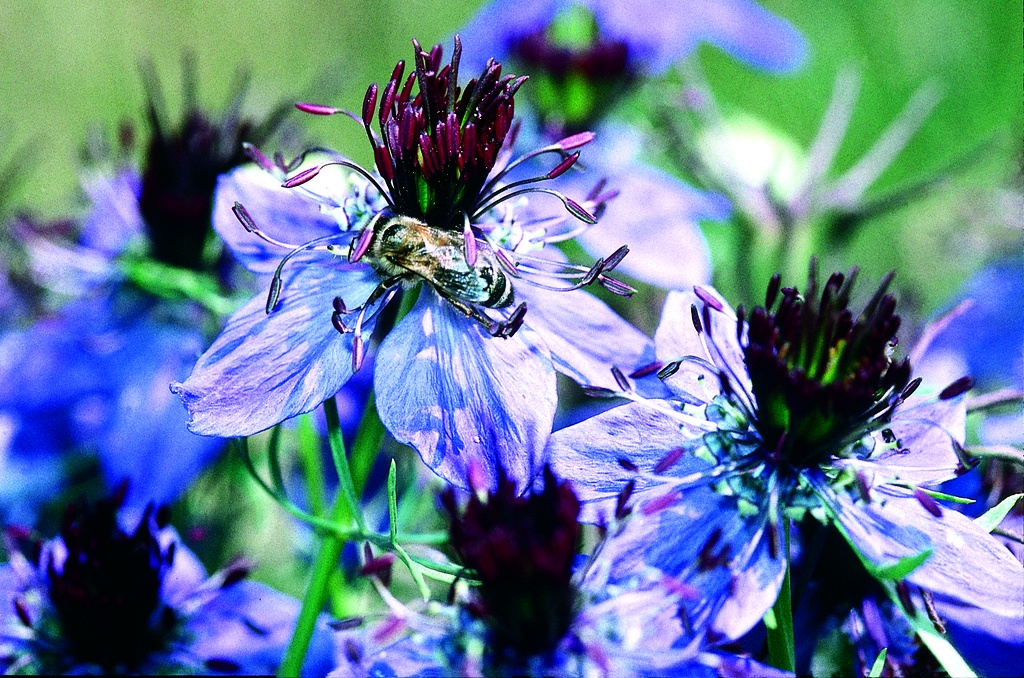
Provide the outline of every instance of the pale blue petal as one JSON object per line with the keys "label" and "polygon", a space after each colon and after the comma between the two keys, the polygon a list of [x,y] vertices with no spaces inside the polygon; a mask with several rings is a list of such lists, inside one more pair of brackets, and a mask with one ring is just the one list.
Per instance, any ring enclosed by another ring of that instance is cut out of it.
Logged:
{"label": "pale blue petal", "polygon": [[[243,266],[257,274],[271,274],[283,257],[289,253],[290,249],[275,245],[245,230],[231,209],[237,201],[243,205],[259,229],[273,239],[297,246],[317,238],[342,232],[333,216],[321,212],[320,206],[297,190],[282,188],[280,180],[254,165],[243,165],[218,179],[212,218],[214,228]],[[339,239],[338,244],[345,245],[344,241]]]}
{"label": "pale blue petal", "polygon": [[[688,445],[697,446],[702,444],[699,432],[688,432],[685,423],[665,410],[641,403],[628,403],[553,433],[548,443],[547,455],[556,475],[570,482],[582,504],[581,521],[597,522],[601,516],[609,519],[614,513],[616,498],[629,480],[636,480],[633,503],[639,503],[668,492],[671,488],[667,478],[657,479],[648,474],[627,471],[618,460],[628,460],[644,472],[648,472],[671,451]],[[708,469],[711,465],[686,453],[668,473],[677,476]]]}
{"label": "pale blue petal", "polygon": [[[220,591],[193,616],[189,618],[187,628],[195,636],[189,651],[202,660],[224,659],[238,664],[238,675],[269,675],[277,672],[294,630],[300,606],[299,601],[257,582],[242,581]],[[323,676],[330,670],[332,662],[331,630],[327,627],[327,616],[322,616],[314,630],[314,634],[303,665],[302,676]]]}
{"label": "pale blue petal", "polygon": [[712,43],[750,65],[772,71],[784,71],[796,68],[804,61],[807,49],[803,36],[789,23],[750,0],[681,0],[668,4],[654,0],[588,0],[598,18],[599,24],[608,35],[625,41],[650,74],[657,75],[687,55],[702,41]]}
{"label": "pale blue petal", "polygon": [[396,439],[415,448],[429,468],[449,482],[467,488],[467,473],[471,459],[479,462],[488,479],[494,486],[501,466],[522,489],[542,467],[544,446],[550,433],[556,405],[555,375],[547,349],[536,333],[524,326],[511,339],[489,337],[475,321],[468,320],[424,285],[415,308],[387,335],[376,356],[375,385],[380,419]]}
{"label": "pale blue petal", "polygon": [[906,578],[912,583],[961,603],[987,610],[994,614],[1024,623],[1024,568],[1002,544],[967,517],[951,509],[943,509],[940,517],[933,516],[912,496],[892,491],[878,491],[884,503],[874,501],[868,505],[858,505],[844,495],[839,496],[839,520],[848,538],[862,554],[877,566],[887,566],[927,549],[932,549],[932,555]]}
{"label": "pale blue petal", "polygon": [[[172,384],[172,390],[181,397],[189,413],[189,429],[196,433],[229,437],[252,435],[299,413],[308,412],[336,393],[352,374],[352,334],[341,336],[331,322],[333,297],[340,296],[351,309],[363,302],[378,283],[378,278],[368,267],[347,265],[338,260],[320,258],[313,263],[300,256],[285,269],[283,288],[276,309],[269,314],[265,312],[265,297],[257,296],[232,316],[212,345],[200,358],[190,377],[183,383]],[[369,322],[364,329],[371,332],[373,323]]]}
{"label": "pale blue petal", "polygon": [[541,289],[524,283],[515,286],[517,301],[525,301],[528,309],[525,318],[525,325],[539,334],[550,351],[556,369],[583,385],[593,385],[618,389],[610,368],[617,365],[625,374],[654,361],[654,344],[648,337],[614,312],[609,306],[586,291],[559,292]]}
{"label": "pale blue petal", "polygon": [[861,466],[866,469],[872,467],[888,480],[896,479],[916,485],[920,484],[933,485],[956,477],[958,469],[963,470],[958,453],[965,440],[966,407],[964,395],[950,400],[934,400],[899,408],[895,414],[890,428],[900,443],[898,449],[888,450]]}
{"label": "pale blue petal", "polygon": [[[543,29],[559,9],[569,4],[564,0],[536,0],[513,2],[506,0],[494,0],[480,9],[464,27],[457,31],[463,43],[463,57],[460,69],[460,76],[465,78],[478,77],[483,70],[489,58],[493,58],[500,62],[508,61],[509,51],[516,41],[530,34]],[[450,54],[450,40],[445,46],[446,54]]]}
{"label": "pale blue petal", "polygon": [[138,203],[141,192],[141,179],[133,170],[124,170],[116,174],[94,173],[86,175],[83,179],[83,188],[91,202],[92,208],[82,227],[79,238],[80,244],[111,257],[118,255],[132,237],[143,234],[146,228]]}
{"label": "pale blue petal", "polygon": [[729,215],[729,204],[722,199],[697,190],[666,174],[640,164],[634,164],[609,178],[609,187],[620,192],[609,204],[597,224],[576,238],[594,257],[606,256],[622,245],[629,246],[630,252],[616,269],[641,281],[668,289],[686,289],[709,282],[711,274],[710,252],[697,223],[704,219],[722,220]]}

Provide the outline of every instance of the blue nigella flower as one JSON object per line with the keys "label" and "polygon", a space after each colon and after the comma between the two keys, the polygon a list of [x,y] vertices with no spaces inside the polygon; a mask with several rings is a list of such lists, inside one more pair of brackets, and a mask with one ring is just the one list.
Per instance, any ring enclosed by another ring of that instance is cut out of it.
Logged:
{"label": "blue nigella flower", "polygon": [[[27,532],[8,531],[8,540],[21,548],[12,550],[10,561],[0,567],[0,664],[7,672],[51,674],[155,674],[159,673],[266,674],[276,671],[298,614],[299,602],[246,578],[249,569],[242,563],[208,577],[198,559],[183,546],[167,523],[168,512],[145,509],[137,523],[130,523],[119,511],[124,492],[110,499],[68,506],[59,537],[47,542],[34,541]],[[330,656],[329,639],[320,628],[304,669],[308,675],[324,675]]]}
{"label": "blue nigella flower", "polygon": [[[223,447],[222,443],[187,432],[184,414],[166,385],[185,376],[216,326],[216,318],[234,307],[228,296],[240,285],[233,262],[216,245],[210,220],[216,178],[243,161],[242,139],[264,140],[280,122],[282,110],[257,125],[240,114],[244,86],[239,88],[222,120],[212,120],[196,106],[192,71],[186,71],[186,99],[182,121],[175,129],[167,122],[156,78],[149,68],[143,72],[149,94],[148,113],[152,130],[141,171],[128,167],[89,170],[82,180],[92,208],[75,235],[60,238],[29,228],[20,229],[37,280],[67,302],[55,314],[4,338],[5,356],[0,369],[0,410],[16,427],[9,454],[19,464],[33,466],[71,451],[96,452],[111,486],[128,477],[158,502],[171,502]],[[127,151],[134,136],[124,129],[121,136]]]}
{"label": "blue nigella flower", "polygon": [[[519,481],[535,476],[556,408],[555,369],[583,383],[614,384],[607,367],[618,363],[629,370],[654,356],[650,340],[581,288],[595,282],[621,295],[632,291],[607,275],[625,253],[624,247],[589,268],[567,264],[544,245],[570,236],[579,227],[567,224],[567,215],[538,222],[518,219],[515,208],[527,193],[548,194],[561,202],[576,222],[592,223],[603,202],[597,196],[581,205],[557,192],[530,185],[557,176],[574,164],[590,135],[579,134],[531,153],[558,155],[562,161],[543,175],[502,185],[506,170],[519,164],[502,148],[513,119],[515,93],[526,79],[502,74],[495,62],[462,89],[456,85],[462,44],[457,40],[451,63],[442,67],[440,45],[427,52],[417,46],[413,73],[400,61],[383,91],[371,84],[359,117],[375,151],[376,177],[336,154],[285,179],[302,165],[273,162],[253,148],[259,167],[241,168],[220,181],[214,219],[216,229],[243,264],[256,273],[274,273],[268,298],[255,298],[232,317],[186,381],[172,386],[189,411],[191,431],[218,436],[247,436],[314,408],[337,392],[362,365],[368,341],[384,306],[404,288],[407,295],[421,282],[417,304],[384,338],[375,355],[374,384],[380,419],[397,440],[415,447],[431,470],[451,482],[464,482],[470,460],[478,460],[493,483],[500,465]],[[324,105],[299,104],[299,109],[322,114],[339,112]],[[353,171],[325,179],[339,166]],[[370,126],[376,116],[380,133]]]}
{"label": "blue nigella flower", "polygon": [[[624,240],[633,251],[620,270],[642,281],[669,288],[681,289],[710,280],[710,253],[697,225],[701,220],[726,220],[732,209],[722,195],[702,192],[642,162],[643,134],[614,118],[615,102],[639,90],[644,80],[660,75],[671,65],[686,57],[701,40],[710,42],[753,65],[771,70],[791,70],[802,62],[806,46],[800,33],[785,21],[747,0],[645,7],[626,2],[595,0],[580,2],[553,0],[546,2],[493,2],[480,11],[462,32],[475,50],[469,58],[495,54],[532,73],[535,81],[530,93],[532,133],[551,140],[584,129],[595,130],[600,149],[588,155],[587,163],[591,171],[607,178],[609,187],[619,193],[602,218],[602,227],[582,233],[578,240],[590,253],[601,254]],[[637,16],[650,16],[652,21],[638,21]]]}
{"label": "blue nigella flower", "polygon": [[[968,516],[978,516],[1010,496],[1024,492],[1020,448],[1024,441],[1024,408],[1019,394],[1024,392],[1024,327],[1012,320],[1024,313],[1024,260],[1017,255],[990,264],[970,279],[957,294],[958,303],[933,322],[936,331],[926,332],[931,341],[915,350],[921,371],[935,378],[947,378],[951,374],[968,372],[980,387],[991,393],[976,397],[976,404],[995,396],[1003,405],[985,413],[978,427],[978,445],[969,448],[969,452],[985,456],[977,471],[944,484],[943,491],[977,501],[960,509]],[[965,658],[985,675],[1009,675],[1016,671],[1024,646],[1024,628],[1009,629],[996,617],[939,601],[935,607]],[[1024,502],[1019,500],[993,532],[1020,560],[1024,561]],[[998,396],[1018,393],[1017,398]]]}
{"label": "blue nigella flower", "polygon": [[[351,631],[352,623],[336,641],[337,675],[438,675],[516,675],[547,676],[608,675],[766,676],[787,675],[751,660],[680,642],[691,632],[677,614],[681,598],[693,594],[686,586],[658,576],[646,582],[637,577],[627,584],[609,584],[608,562],[598,554],[578,566],[577,550],[583,529],[578,520],[580,504],[572,489],[547,469],[534,492],[520,497],[513,482],[502,475],[495,491],[477,490],[462,507],[450,487],[441,500],[450,517],[451,546],[479,585],[470,590],[459,585],[456,600],[447,605],[432,604],[425,610],[402,605],[378,581],[378,587],[391,609],[386,619]],[[625,518],[628,511],[623,505],[618,517]]]}
{"label": "blue nigella flower", "polygon": [[757,623],[776,599],[785,569],[780,526],[783,519],[811,518],[835,527],[877,580],[899,580],[966,607],[987,610],[1008,628],[1020,622],[1024,604],[1020,597],[1021,565],[979,526],[955,511],[942,509],[928,489],[967,470],[962,461],[967,380],[958,380],[935,396],[911,398],[921,381],[910,381],[910,364],[890,358],[900,320],[885,280],[858,316],[849,309],[853,277],[836,274],[820,287],[813,271],[806,292],[780,288],[778,275],[772,279],[764,306],[734,312],[710,290],[669,294],[656,338],[658,358],[666,364],[660,373],[674,396],[659,401],[625,393],[633,402],[553,434],[548,450],[553,466],[578,487],[587,519],[608,513],[622,485],[634,482],[640,513],[648,517],[629,542],[619,541],[619,557],[626,569],[655,565],[699,588],[705,597],[687,608],[688,618],[720,637],[737,638]]}

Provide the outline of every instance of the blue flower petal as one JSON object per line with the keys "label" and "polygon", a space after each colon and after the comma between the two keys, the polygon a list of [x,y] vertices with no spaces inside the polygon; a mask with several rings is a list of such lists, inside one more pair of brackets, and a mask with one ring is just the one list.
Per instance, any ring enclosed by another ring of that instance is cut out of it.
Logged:
{"label": "blue flower petal", "polygon": [[[685,433],[685,423],[666,410],[639,403],[628,403],[553,433],[548,443],[547,454],[556,475],[569,481],[581,502],[581,521],[597,522],[602,515],[607,519],[613,514],[617,496],[629,480],[636,480],[633,502],[638,503],[670,491],[667,479],[659,480],[647,474],[628,471],[619,463],[620,459],[627,460],[644,472],[648,472],[671,451],[685,445],[688,439],[700,445],[700,433]],[[676,477],[710,468],[709,463],[686,453],[670,471]]]}
{"label": "blue flower petal", "polygon": [[616,269],[647,283],[669,289],[685,289],[710,281],[711,269],[710,253],[697,223],[703,219],[723,219],[729,215],[729,205],[724,200],[697,190],[666,174],[640,164],[633,164],[626,171],[612,175],[609,180],[609,187],[619,191],[618,196],[609,202],[599,224],[585,231],[577,239],[593,256],[606,256],[623,244],[628,245],[631,251]]}
{"label": "blue flower petal", "polygon": [[720,495],[707,486],[685,489],[674,505],[649,515],[635,514],[623,533],[607,543],[608,557],[614,561],[612,576],[622,578],[651,566],[700,591],[701,599],[686,603],[687,619],[694,628],[706,628],[718,638],[737,639],[751,629],[775,603],[786,567],[780,552],[772,556],[764,513],[746,518],[740,515],[734,498]]}
{"label": "blue flower petal", "polygon": [[[265,297],[257,296],[231,317],[221,333],[199,360],[192,374],[185,382],[172,384],[172,391],[180,395],[189,413],[189,429],[196,433],[226,437],[252,435],[295,415],[310,411],[337,392],[352,374],[352,334],[341,336],[332,325],[333,299],[339,295],[351,309],[363,302],[378,283],[378,278],[368,267],[346,265],[337,260],[319,258],[311,263],[301,256],[286,266],[282,291],[276,309],[269,314],[265,312]],[[363,329],[372,332],[372,320]]]}
{"label": "blue flower petal", "polygon": [[84,246],[112,257],[120,253],[131,238],[144,233],[146,228],[138,203],[141,192],[141,178],[132,170],[125,170],[115,174],[101,173],[89,174],[83,180],[83,187],[92,204],[92,209],[82,226],[78,241]]}
{"label": "blue flower petal", "polygon": [[[798,67],[805,59],[807,48],[802,35],[787,21],[773,14],[751,0],[700,0],[678,1],[668,5],[657,0],[588,0],[602,29],[611,36],[626,42],[649,74],[658,75],[687,55],[702,41],[710,42],[750,65],[770,71],[787,71]],[[648,17],[653,20],[638,20],[638,17]]]}
{"label": "blue flower petal", "polygon": [[887,566],[931,548],[932,555],[906,577],[913,584],[961,603],[983,609],[1005,618],[1024,622],[1024,568],[1002,544],[964,515],[946,508],[939,518],[933,515],[908,493],[879,490],[886,502],[875,501],[868,505],[858,505],[844,495],[839,495],[839,521],[853,545],[876,566]]}
{"label": "blue flower petal", "polygon": [[[323,213],[317,203],[302,195],[299,190],[282,188],[280,181],[255,165],[246,165],[218,178],[212,217],[214,228],[243,266],[257,274],[271,274],[281,260],[290,250],[270,243],[245,229],[231,210],[236,201],[242,204],[260,230],[271,238],[293,245],[302,245],[316,238],[341,233],[338,223],[330,214]],[[344,245],[345,240],[339,240],[337,244]]]}
{"label": "blue flower petal", "polygon": [[168,389],[169,384],[185,377],[201,350],[202,338],[199,332],[167,325],[163,326],[146,321],[128,330],[122,338],[123,348],[112,357],[111,378],[116,380],[120,388],[110,425],[97,442],[97,452],[108,483],[113,486],[127,478],[135,492],[129,492],[127,500],[142,506],[151,501],[161,505],[174,501],[223,448],[223,441],[190,433],[186,427],[187,415],[180,402]]}
{"label": "blue flower petal", "polygon": [[962,448],[965,437],[966,405],[964,396],[947,400],[937,400],[904,407],[897,410],[890,427],[901,445],[898,449],[889,450],[863,464],[863,468],[873,467],[888,479],[898,478],[906,483],[934,485],[955,477],[961,466],[958,450]]}
{"label": "blue flower petal", "polygon": [[611,372],[611,366],[618,366],[626,373],[654,361],[654,344],[648,337],[614,312],[609,306],[586,291],[559,292],[541,289],[527,284],[520,284],[515,287],[517,300],[527,302],[525,325],[539,334],[550,351],[556,369],[581,384],[618,388]]}
{"label": "blue flower petal", "polygon": [[[803,36],[789,23],[749,0],[681,0],[668,4],[647,0],[636,2],[624,0],[582,0],[579,4],[591,7],[604,37],[625,41],[634,67],[650,75],[659,75],[674,63],[685,57],[702,41],[711,42],[738,58],[756,67],[774,71],[784,71],[796,68],[803,62],[807,49]],[[488,57],[505,60],[511,47],[518,39],[544,29],[557,12],[573,3],[563,0],[545,0],[538,2],[510,2],[506,0],[493,2],[480,11],[460,33],[467,48],[464,64],[474,75],[479,73]],[[653,20],[638,20],[640,16]]]}
{"label": "blue flower petal", "polygon": [[548,351],[536,333],[524,326],[511,339],[489,337],[476,322],[465,318],[424,285],[415,308],[387,335],[376,356],[375,385],[380,419],[396,439],[417,449],[426,465],[446,481],[467,488],[467,473],[472,459],[481,464],[489,482],[495,486],[500,466],[523,488],[542,467],[543,452],[557,404],[554,371]]}

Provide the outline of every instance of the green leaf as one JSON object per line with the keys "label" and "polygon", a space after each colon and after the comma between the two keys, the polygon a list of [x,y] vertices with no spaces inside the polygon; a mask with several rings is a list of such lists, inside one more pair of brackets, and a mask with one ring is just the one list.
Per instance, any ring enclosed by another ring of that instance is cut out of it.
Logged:
{"label": "green leaf", "polygon": [[396,543],[397,527],[397,507],[396,484],[396,461],[392,458],[389,469],[389,473],[387,483],[387,491],[389,514],[389,531],[392,544]]}
{"label": "green leaf", "polygon": [[881,675],[885,665],[885,661],[887,654],[887,648],[882,648],[875,660],[869,673],[868,678],[879,678]]}
{"label": "green leaf", "polygon": [[898,562],[887,565],[878,566],[865,559],[864,563],[869,572],[876,578],[880,580],[902,580],[928,559],[932,554],[933,550],[930,547],[916,554],[902,558]]}
{"label": "green leaf", "polygon": [[975,523],[988,532],[992,532],[1002,521],[1011,510],[1018,500],[1024,497],[1024,493],[1018,493],[1008,497],[1003,500],[996,506],[990,509],[981,516],[975,519]]}

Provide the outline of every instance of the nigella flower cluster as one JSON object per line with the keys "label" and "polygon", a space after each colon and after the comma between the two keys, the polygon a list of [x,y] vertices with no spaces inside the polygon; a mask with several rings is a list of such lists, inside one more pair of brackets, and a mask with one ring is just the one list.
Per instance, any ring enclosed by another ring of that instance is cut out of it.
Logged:
{"label": "nigella flower cluster", "polygon": [[[632,290],[608,275],[627,252],[623,247],[588,267],[568,263],[550,247],[592,224],[609,195],[593,191],[582,203],[537,184],[557,177],[574,165],[591,135],[582,132],[513,160],[504,144],[513,127],[514,96],[526,79],[505,74],[495,61],[463,88],[458,85],[461,45],[457,39],[451,61],[443,66],[441,46],[415,52],[415,67],[407,76],[400,61],[383,90],[372,84],[357,117],[374,149],[376,176],[337,154],[309,167],[273,162],[253,147],[258,168],[239,168],[220,183],[214,225],[242,263],[256,273],[274,271],[268,295],[258,295],[232,317],[186,381],[173,386],[190,413],[190,430],[207,435],[248,436],[316,406],[336,393],[362,365],[368,339],[393,297],[420,293],[415,304],[384,337],[375,355],[374,386],[381,420],[396,439],[415,448],[433,471],[450,482],[463,483],[471,460],[478,460],[493,482],[500,466],[520,482],[535,476],[556,409],[555,370],[584,383],[614,384],[606,365],[619,364],[628,371],[653,358],[649,340],[582,288],[595,283],[624,296]],[[518,219],[516,209],[526,196],[559,200],[567,213],[538,221]],[[561,159],[543,174],[505,183],[506,174],[526,159],[552,154]],[[299,103],[299,108],[318,115],[339,112],[331,107]],[[352,172],[338,177],[327,173],[338,166]]]}
{"label": "nigella flower cluster", "polygon": [[[496,490],[477,488],[463,507],[450,488],[441,499],[450,520],[450,544],[479,586],[460,593],[450,605],[431,605],[424,609],[403,605],[383,589],[390,606],[388,617],[369,625],[355,620],[342,626],[359,629],[339,634],[336,676],[391,675],[626,675],[763,676],[786,675],[749,659],[686,643],[689,630],[677,613],[681,600],[694,594],[686,585],[665,578],[609,583],[614,574],[600,547],[592,558],[579,566],[576,555],[583,527],[578,521],[580,502],[570,486],[545,467],[542,486],[520,497],[514,483],[502,474]],[[617,518],[628,517],[628,494],[622,493]]]}
{"label": "nigella flower cluster", "polygon": [[[43,542],[25,530],[7,530],[12,560],[0,568],[0,599],[5,603],[0,618],[0,664],[6,672],[39,674],[196,673],[224,675],[274,672],[288,638],[286,625],[297,615],[297,602],[258,583],[245,581],[249,568],[242,562],[208,578],[197,558],[183,546],[168,523],[169,513],[149,506],[135,521],[119,510],[126,494],[124,484],[113,497],[92,503],[80,502],[67,507],[58,538]],[[310,675],[320,675],[325,669],[326,636],[320,636],[306,666]]]}
{"label": "nigella flower cluster", "polygon": [[[772,278],[763,307],[733,312],[715,292],[697,287],[694,294],[670,293],[656,337],[662,378],[673,393],[668,399],[652,400],[623,392],[632,402],[553,434],[549,450],[554,467],[577,485],[589,519],[609,513],[621,484],[632,483],[640,512],[648,516],[620,546],[620,566],[632,571],[654,566],[699,588],[704,595],[686,610],[690,619],[713,635],[738,639],[775,604],[786,570],[787,522],[814,521],[838,530],[848,545],[847,559],[858,559],[872,576],[893,592],[893,600],[913,619],[913,594],[983,611],[1009,631],[1022,617],[1021,565],[977,524],[935,501],[937,484],[968,471],[962,456],[967,379],[958,380],[931,397],[914,397],[922,382],[911,378],[910,362],[891,359],[900,322],[886,279],[858,315],[849,308],[855,274],[834,274],[820,287],[813,267],[806,291],[780,287],[779,277]],[[861,613],[860,635],[877,629],[877,613]],[[883,633],[875,637],[880,649],[890,643]],[[808,543],[807,561],[817,557]]]}

